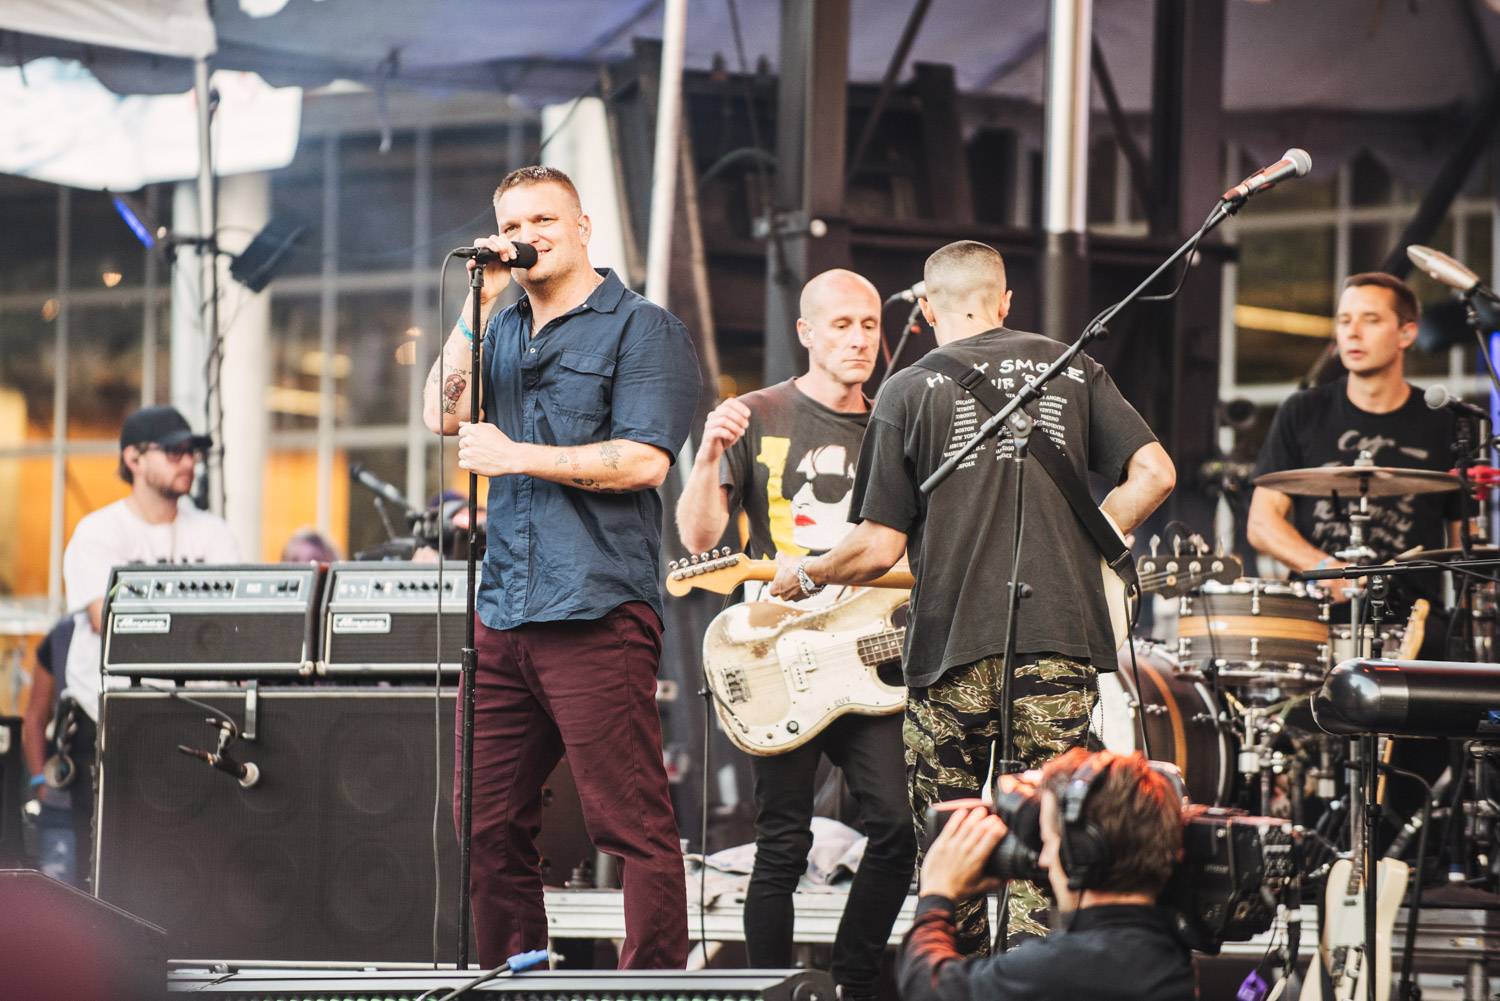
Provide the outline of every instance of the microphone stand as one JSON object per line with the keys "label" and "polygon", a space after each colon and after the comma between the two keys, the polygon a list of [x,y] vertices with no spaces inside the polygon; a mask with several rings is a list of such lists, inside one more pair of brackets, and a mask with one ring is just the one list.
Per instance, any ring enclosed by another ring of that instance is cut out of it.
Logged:
{"label": "microphone stand", "polygon": [[1002,670],[1002,702],[1000,754],[995,763],[995,775],[1023,771],[1024,765],[1015,759],[1014,738],[1011,727],[1011,694],[1015,669],[1018,609],[1029,588],[1018,580],[1024,508],[1023,475],[1026,447],[1034,422],[1021,409],[1041,396],[1043,388],[1067,368],[1074,358],[1093,341],[1107,336],[1109,324],[1124,308],[1142,297],[1148,287],[1195,248],[1204,236],[1238,211],[1247,198],[1220,199],[1201,227],[1127,295],[1094,318],[1072,344],[1032,381],[1025,382],[1003,407],[983,423],[966,445],[943,462],[918,488],[924,496],[929,495],[986,441],[1003,433],[1013,436],[1018,463],[1014,489],[1014,531],[1011,566],[1012,576]]}
{"label": "microphone stand", "polygon": [[[477,508],[478,474],[470,470],[468,478],[468,552],[466,556],[467,590],[465,613],[465,641],[461,657],[461,724],[459,818],[460,860],[457,966],[461,970],[468,967],[470,911],[474,727],[477,660],[475,621],[477,588]],[[471,365],[470,422],[476,424],[481,420],[481,323],[481,295],[484,279],[484,267],[476,266],[469,271],[472,308],[470,329],[475,332],[471,342]]]}

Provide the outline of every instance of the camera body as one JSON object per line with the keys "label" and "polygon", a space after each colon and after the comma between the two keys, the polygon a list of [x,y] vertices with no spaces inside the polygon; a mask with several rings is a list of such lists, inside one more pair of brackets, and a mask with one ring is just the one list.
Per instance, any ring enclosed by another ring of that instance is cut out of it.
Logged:
{"label": "camera body", "polygon": [[[1194,950],[1215,955],[1225,941],[1245,941],[1272,927],[1281,897],[1298,877],[1295,836],[1290,821],[1250,815],[1238,810],[1187,804],[1183,808],[1183,852],[1157,902],[1175,913],[1179,936]],[[1013,785],[1003,789],[998,778],[994,805],[973,799],[940,803],[926,812],[928,846],[956,811],[981,807],[1001,817],[1009,830],[985,864],[984,875],[1007,880],[1024,879],[1048,887],[1047,871],[1041,865],[1040,794],[1027,786]],[[1152,761],[1152,767],[1165,773],[1181,788],[1175,767]],[[1077,877],[1065,856],[1063,864],[1071,877]]]}

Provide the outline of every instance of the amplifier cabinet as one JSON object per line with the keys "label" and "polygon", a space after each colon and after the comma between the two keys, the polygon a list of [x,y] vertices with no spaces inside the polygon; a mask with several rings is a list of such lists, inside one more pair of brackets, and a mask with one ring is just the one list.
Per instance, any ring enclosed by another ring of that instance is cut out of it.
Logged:
{"label": "amplifier cabinet", "polygon": [[137,565],[118,566],[112,573],[104,610],[103,665],[105,674],[128,677],[231,678],[313,674],[318,658],[316,628],[323,568],[316,564],[224,565],[185,564]]}
{"label": "amplifier cabinet", "polygon": [[[258,768],[258,782],[246,790],[235,778],[177,751],[177,745],[213,748],[215,734],[204,709],[172,693],[137,689],[110,690],[103,695],[95,884],[99,897],[166,928],[172,957],[291,961],[427,962],[433,960],[432,917],[436,897],[439,922],[437,958],[450,962],[456,950],[458,852],[453,813],[454,689],[443,688],[439,704],[431,688],[262,687],[256,698],[254,738],[233,742],[229,754]],[[565,762],[544,783],[539,851],[544,881],[556,886],[592,855],[572,779]],[[242,689],[195,689],[181,694],[228,714],[244,728],[248,693]]]}
{"label": "amplifier cabinet", "polygon": [[324,601],[321,673],[333,676],[408,676],[431,677],[438,657],[439,608],[441,612],[442,669],[446,675],[458,674],[465,637],[465,612],[468,594],[466,564],[452,560],[443,564],[441,585],[438,564],[386,561],[336,563],[330,567]]}

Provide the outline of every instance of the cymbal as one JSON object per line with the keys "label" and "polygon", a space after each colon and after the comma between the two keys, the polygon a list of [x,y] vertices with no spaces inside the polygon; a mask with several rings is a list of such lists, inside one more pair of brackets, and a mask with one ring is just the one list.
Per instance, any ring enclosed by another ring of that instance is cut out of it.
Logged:
{"label": "cymbal", "polygon": [[1459,489],[1459,480],[1450,473],[1419,469],[1370,466],[1325,466],[1269,472],[1255,479],[1254,484],[1298,496],[1328,496],[1336,491],[1346,497],[1358,497],[1362,492],[1371,497],[1384,497],[1446,492]]}
{"label": "cymbal", "polygon": [[[1395,558],[1397,562],[1406,562],[1418,560],[1445,562],[1462,559],[1462,550],[1458,548],[1442,548],[1444,549],[1420,550],[1401,554]],[[1475,544],[1471,548],[1471,557],[1477,559],[1491,559],[1500,557],[1500,546]]]}

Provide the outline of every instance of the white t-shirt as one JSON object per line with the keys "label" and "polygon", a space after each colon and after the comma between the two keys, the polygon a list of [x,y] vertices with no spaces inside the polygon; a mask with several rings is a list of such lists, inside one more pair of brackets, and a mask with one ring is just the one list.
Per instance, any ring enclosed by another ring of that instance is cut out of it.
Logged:
{"label": "white t-shirt", "polygon": [[[225,520],[183,502],[174,521],[163,524],[146,523],[122,499],[84,517],[77,526],[64,552],[64,581],[68,611],[78,612],[105,596],[112,568],[129,563],[235,563],[240,561],[240,551]],[[67,658],[65,686],[91,718],[97,719],[100,685],[101,639],[84,614],[76,627]]]}

